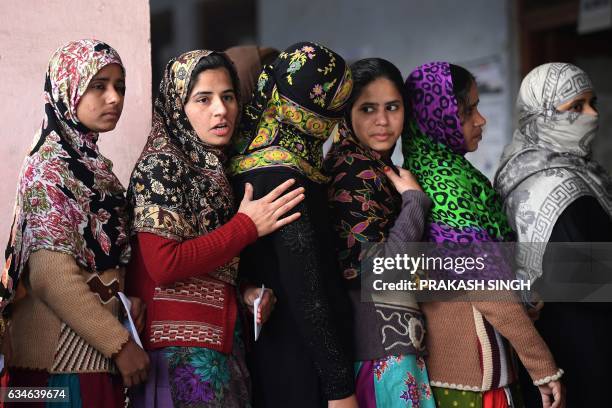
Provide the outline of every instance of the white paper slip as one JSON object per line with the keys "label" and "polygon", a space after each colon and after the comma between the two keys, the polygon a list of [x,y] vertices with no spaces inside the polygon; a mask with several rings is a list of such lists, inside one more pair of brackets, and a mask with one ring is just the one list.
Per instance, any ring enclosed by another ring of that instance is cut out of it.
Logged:
{"label": "white paper slip", "polygon": [[256,342],[258,338],[262,327],[262,324],[258,324],[257,322],[258,318],[258,312],[259,306],[262,300],[264,292],[265,292],[265,286],[262,284],[261,290],[259,296],[255,299],[253,307],[254,323],[254,338]]}
{"label": "white paper slip", "polygon": [[141,348],[143,347],[136,328],[133,321],[132,317],[130,313],[131,306],[131,302],[128,298],[122,291],[118,292],[119,299],[120,299],[126,313],[127,319],[124,320],[123,324],[128,330],[133,339]]}

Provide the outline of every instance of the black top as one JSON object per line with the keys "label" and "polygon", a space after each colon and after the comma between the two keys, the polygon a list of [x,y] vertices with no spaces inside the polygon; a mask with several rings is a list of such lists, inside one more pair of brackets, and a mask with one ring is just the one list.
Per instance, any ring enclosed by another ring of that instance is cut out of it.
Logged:
{"label": "black top", "polygon": [[608,215],[595,197],[589,196],[582,196],[574,201],[561,215],[558,219],[552,232],[549,242],[612,242],[612,221]]}
{"label": "black top", "polygon": [[254,200],[261,197],[289,178],[296,179],[295,188],[302,186],[305,190],[305,200],[293,210],[301,212],[301,217],[296,221],[261,239],[241,252],[240,277],[257,285],[263,284],[273,289],[278,301],[269,321],[264,324],[258,341],[254,343],[248,360],[253,386],[254,407],[308,407],[327,406],[327,400],[343,399],[354,393],[354,373],[350,339],[352,333],[349,298],[343,289],[334,250],[331,226],[328,215],[326,185],[317,184],[290,169],[277,168],[252,171],[233,178],[237,198],[242,197],[244,182],[250,182],[254,188]]}
{"label": "black top", "polygon": [[[607,406],[609,402],[603,390],[608,389],[609,368],[612,361],[612,349],[610,345],[612,303],[562,302],[546,302],[535,325],[549,347],[559,367],[566,371],[561,380],[567,388],[567,407],[592,407]],[[559,217],[548,242],[612,242],[612,221],[596,199],[590,196],[584,196],[575,200]],[[558,276],[558,268],[553,267],[554,262],[562,255],[549,246],[544,257],[544,285],[547,281],[556,280],[578,279],[586,274],[580,267],[564,269],[568,276]],[[541,406],[540,397],[524,370],[521,374],[522,387],[526,406],[531,407]]]}
{"label": "black top", "polygon": [[[612,221],[597,200],[591,196],[582,196],[569,205],[558,218],[552,232],[548,243],[579,243],[571,246],[562,244],[548,245],[543,260],[543,278],[536,283],[536,288],[545,298],[557,300],[574,300],[584,298],[598,289],[598,284],[611,283],[610,270],[603,263],[591,260],[591,256],[596,257],[585,244],[595,242],[612,242]],[[600,246],[592,248],[599,250]]]}

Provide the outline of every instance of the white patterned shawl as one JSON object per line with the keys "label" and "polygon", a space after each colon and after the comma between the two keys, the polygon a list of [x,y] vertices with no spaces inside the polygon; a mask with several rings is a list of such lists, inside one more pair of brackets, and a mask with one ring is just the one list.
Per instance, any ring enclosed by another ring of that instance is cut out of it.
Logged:
{"label": "white patterned shawl", "polygon": [[575,112],[558,112],[556,107],[585,92],[594,90],[587,73],[574,65],[565,63],[548,63],[535,68],[523,79],[517,100],[518,124],[510,144],[505,147],[495,178],[495,187],[504,200],[504,207],[511,226],[516,232],[520,243],[540,243],[520,246],[517,251],[517,275],[534,280],[542,275],[542,261],[546,246],[558,218],[569,205],[581,196],[594,196],[608,214],[612,214],[612,185],[609,176],[602,167],[591,159],[591,145],[598,128],[598,116],[583,114]]}

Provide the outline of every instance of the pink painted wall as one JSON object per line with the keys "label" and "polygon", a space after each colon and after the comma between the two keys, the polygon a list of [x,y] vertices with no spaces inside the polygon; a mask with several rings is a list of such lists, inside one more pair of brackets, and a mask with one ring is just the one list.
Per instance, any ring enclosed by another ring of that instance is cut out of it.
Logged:
{"label": "pink painted wall", "polygon": [[133,166],[144,144],[150,128],[151,116],[151,86],[150,13],[148,0],[97,0],[93,2],[78,0],[1,0],[0,6],[0,133],[0,250],[4,250],[8,238],[14,202],[17,180],[22,161],[42,120],[43,110],[42,93],[48,61],[53,51],[69,40],[84,38],[95,38],[107,42],[118,51],[126,68],[126,80],[127,92],[122,116],[115,130],[101,135],[100,144],[102,152],[115,163],[114,171],[126,186]]}

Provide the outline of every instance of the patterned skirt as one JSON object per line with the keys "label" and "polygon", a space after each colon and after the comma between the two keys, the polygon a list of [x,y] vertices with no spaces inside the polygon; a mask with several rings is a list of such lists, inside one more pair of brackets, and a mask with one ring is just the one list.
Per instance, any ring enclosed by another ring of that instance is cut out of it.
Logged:
{"label": "patterned skirt", "polygon": [[356,381],[356,394],[360,408],[393,408],[397,407],[422,408],[435,408],[435,403],[429,383],[429,379],[423,358],[412,355],[400,355],[398,356],[390,356],[377,360],[359,362],[355,363]]}
{"label": "patterned skirt", "polygon": [[438,408],[521,408],[524,406],[520,394],[520,390],[517,385],[510,385],[510,386],[483,392],[466,391],[436,387],[432,387],[432,391]]}
{"label": "patterned skirt", "polygon": [[130,398],[136,408],[178,408],[183,407],[196,408],[200,407],[213,408],[243,408],[251,406],[250,378],[245,362],[245,355],[244,344],[241,339],[238,330],[234,336],[234,341],[232,353],[228,355],[209,349],[198,347],[168,347],[149,352],[150,360],[150,368],[147,383],[131,391]]}

